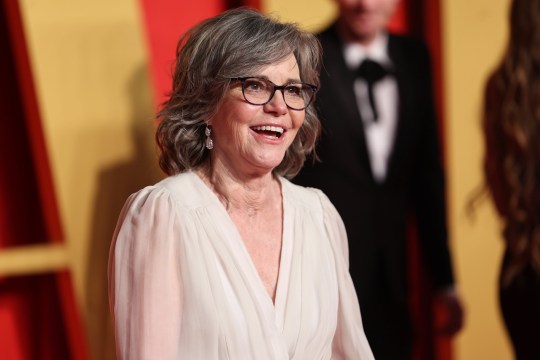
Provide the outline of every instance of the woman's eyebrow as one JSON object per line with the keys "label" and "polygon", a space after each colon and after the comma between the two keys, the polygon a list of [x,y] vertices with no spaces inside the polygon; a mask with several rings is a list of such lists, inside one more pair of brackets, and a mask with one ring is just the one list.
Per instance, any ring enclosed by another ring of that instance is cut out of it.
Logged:
{"label": "woman's eyebrow", "polygon": [[[281,85],[284,85],[294,83],[299,83],[303,82],[299,79],[297,78],[289,78]],[[269,79],[268,76],[264,75],[256,75],[252,76],[248,76],[250,77],[259,78],[267,80],[275,84],[272,80]],[[280,85],[278,84],[276,84],[276,85]]]}

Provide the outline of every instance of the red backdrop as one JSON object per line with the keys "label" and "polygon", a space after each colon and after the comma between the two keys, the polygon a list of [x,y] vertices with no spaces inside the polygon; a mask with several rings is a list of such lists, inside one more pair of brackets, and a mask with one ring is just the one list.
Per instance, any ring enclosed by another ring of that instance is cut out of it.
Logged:
{"label": "red backdrop", "polygon": [[[0,133],[0,229],[0,250],[15,246],[61,242],[62,234],[46,149],[43,136],[35,91],[18,2],[14,0],[3,0],[0,4],[0,80],[0,106],[4,128]],[[0,357],[7,359],[87,359],[87,353],[80,318],[75,304],[69,270],[54,273],[0,278]]]}

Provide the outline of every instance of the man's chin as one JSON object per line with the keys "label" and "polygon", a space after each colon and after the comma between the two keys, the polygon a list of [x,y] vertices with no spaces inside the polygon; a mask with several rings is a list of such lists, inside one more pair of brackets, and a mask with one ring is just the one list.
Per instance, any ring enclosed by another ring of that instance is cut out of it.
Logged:
{"label": "man's chin", "polygon": [[377,32],[373,27],[369,26],[363,26],[356,26],[355,27],[351,29],[351,35],[353,39],[354,40],[360,42],[368,43],[376,37]]}
{"label": "man's chin", "polygon": [[347,41],[365,43],[369,43],[376,35],[378,31],[377,27],[373,24],[373,20],[369,19],[359,18],[349,18],[341,22],[338,28],[341,35]]}

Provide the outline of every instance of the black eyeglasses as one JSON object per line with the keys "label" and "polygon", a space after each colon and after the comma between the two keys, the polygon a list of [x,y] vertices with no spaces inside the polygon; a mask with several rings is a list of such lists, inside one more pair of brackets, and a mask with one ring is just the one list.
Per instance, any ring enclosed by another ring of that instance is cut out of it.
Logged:
{"label": "black eyeglasses", "polygon": [[230,79],[241,81],[243,97],[249,103],[255,105],[264,105],[271,101],[277,89],[281,91],[286,105],[293,110],[303,110],[309,106],[313,99],[315,94],[318,90],[316,86],[300,82],[294,82],[279,86],[267,79],[258,77],[240,77]]}

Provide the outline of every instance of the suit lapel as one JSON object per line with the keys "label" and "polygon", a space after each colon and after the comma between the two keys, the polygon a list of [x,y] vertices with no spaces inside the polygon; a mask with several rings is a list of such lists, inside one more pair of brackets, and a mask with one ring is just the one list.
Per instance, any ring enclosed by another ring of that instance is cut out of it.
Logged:
{"label": "suit lapel", "polygon": [[324,86],[331,87],[330,91],[334,93],[337,105],[344,109],[353,116],[348,117],[351,121],[350,125],[357,131],[363,132],[363,128],[362,123],[356,102],[354,91],[354,73],[348,69],[343,56],[343,48],[334,26],[325,32],[326,36],[323,40],[325,49],[324,54],[324,67],[322,70],[325,76],[332,80],[325,83]]}
{"label": "suit lapel", "polygon": [[391,149],[388,161],[385,182],[387,182],[394,174],[397,163],[399,160],[399,155],[406,137],[406,130],[408,119],[409,93],[410,89],[407,88],[407,84],[411,85],[411,82],[407,78],[407,63],[404,57],[404,54],[396,43],[396,39],[389,33],[388,46],[388,54],[394,66],[395,75],[398,88],[398,106],[396,130]]}
{"label": "suit lapel", "polygon": [[360,140],[356,146],[360,160],[366,172],[370,174],[371,180],[373,177],[365,136],[364,127],[358,108],[354,91],[354,86],[355,74],[347,67],[343,54],[343,47],[338,35],[335,24],[321,34],[320,39],[324,49],[323,60],[324,65],[321,74],[322,86],[327,87],[326,91],[332,93],[335,100],[335,105],[344,110],[350,116],[344,116],[342,121],[348,121],[347,127],[356,133],[354,138]]}

